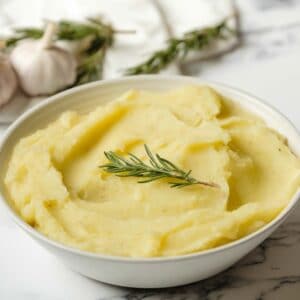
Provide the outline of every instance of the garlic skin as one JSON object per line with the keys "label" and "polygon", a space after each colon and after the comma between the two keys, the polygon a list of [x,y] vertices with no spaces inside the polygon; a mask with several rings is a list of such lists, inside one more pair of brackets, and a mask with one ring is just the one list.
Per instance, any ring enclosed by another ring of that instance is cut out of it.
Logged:
{"label": "garlic skin", "polygon": [[0,53],[0,107],[6,103],[11,99],[17,88],[17,78],[8,57],[4,54]]}
{"label": "garlic skin", "polygon": [[49,95],[61,90],[69,86],[75,82],[76,78],[76,59],[71,53],[53,45],[53,37],[56,27],[54,23],[49,23],[43,37],[39,40],[25,40],[16,46],[11,53],[11,58],[12,64],[18,76],[22,88],[29,96]]}

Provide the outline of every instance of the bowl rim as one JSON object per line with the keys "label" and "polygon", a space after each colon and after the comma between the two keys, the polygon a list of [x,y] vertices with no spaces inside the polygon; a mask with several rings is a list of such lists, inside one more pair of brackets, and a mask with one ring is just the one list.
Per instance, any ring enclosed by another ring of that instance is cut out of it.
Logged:
{"label": "bowl rim", "polygon": [[[270,222],[265,225],[261,228],[241,238],[216,247],[198,252],[180,255],[171,256],[149,257],[137,257],[117,256],[86,251],[67,245],[52,239],[41,233],[25,222],[14,210],[5,199],[1,192],[0,195],[0,202],[15,223],[34,238],[62,251],[69,252],[74,255],[79,255],[91,258],[95,258],[114,262],[138,264],[141,263],[165,263],[192,259],[207,256],[226,251],[245,243],[264,233],[272,228],[281,224],[292,211],[300,198],[300,188],[298,188],[286,207]],[[136,81],[153,81],[157,80],[170,81],[182,81],[182,83],[193,84],[206,85],[218,88],[224,89],[236,95],[245,98],[254,105],[261,107],[280,118],[299,138],[300,145],[300,133],[290,120],[275,108],[271,105],[258,97],[233,86],[216,81],[203,79],[197,77],[178,75],[139,75],[135,76],[125,77],[120,78],[97,81],[86,84],[63,91],[47,98],[40,103],[29,109],[20,116],[5,130],[0,143],[0,153],[7,141],[14,131],[25,121],[32,115],[36,113],[41,109],[53,103],[58,102],[66,96],[96,87],[100,88],[105,85]]]}

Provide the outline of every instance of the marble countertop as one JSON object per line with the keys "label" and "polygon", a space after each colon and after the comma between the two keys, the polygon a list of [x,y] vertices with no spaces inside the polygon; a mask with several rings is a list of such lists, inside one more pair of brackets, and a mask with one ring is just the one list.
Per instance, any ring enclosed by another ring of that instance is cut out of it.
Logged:
{"label": "marble countertop", "polygon": [[[142,299],[164,299],[235,300],[300,300],[300,204],[295,211],[273,235],[241,261],[230,269],[212,278],[188,286],[158,290],[140,290],[120,288],[107,285],[88,279],[69,270],[15,226],[0,210],[0,300],[36,300],[40,299],[63,300],[70,299],[74,300],[127,299],[137,300]],[[300,130],[300,80],[300,0],[237,0],[237,5],[240,11],[241,43],[234,51],[207,61],[180,66],[182,74],[197,76],[218,81],[241,88],[264,99],[285,114]],[[0,127],[2,133],[6,127]]]}

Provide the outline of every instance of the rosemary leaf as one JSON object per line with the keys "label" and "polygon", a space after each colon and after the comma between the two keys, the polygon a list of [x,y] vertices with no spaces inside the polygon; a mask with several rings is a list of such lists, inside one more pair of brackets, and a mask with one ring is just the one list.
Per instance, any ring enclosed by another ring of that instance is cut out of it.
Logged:
{"label": "rosemary leaf", "polygon": [[167,41],[167,45],[166,48],[155,52],[145,61],[138,65],[130,68],[126,70],[125,75],[151,74],[156,73],[160,71],[165,68],[176,59],[183,61],[188,52],[192,50],[199,51],[205,48],[210,45],[216,40],[221,39],[226,39],[228,35],[234,33],[227,25],[227,19],[217,25],[212,27],[208,27],[204,29],[191,31],[184,34],[183,38],[173,38]]}
{"label": "rosemary leaf", "polygon": [[75,85],[78,85],[98,80],[102,76],[104,57],[105,57],[106,47],[101,47],[103,48],[99,48],[99,50],[88,56],[84,57],[77,69],[77,76],[76,80]]}
{"label": "rosemary leaf", "polygon": [[120,177],[135,177],[142,178],[136,182],[141,183],[147,183],[164,178],[171,179],[168,183],[170,187],[179,188],[197,184],[215,188],[219,186],[215,183],[209,182],[199,181],[191,176],[191,170],[187,171],[187,172],[181,169],[171,162],[157,154],[152,153],[147,145],[144,145],[146,153],[149,159],[150,165],[148,165],[133,154],[129,152],[129,156],[127,159],[112,151],[104,152],[107,159],[108,163],[98,166],[107,172]]}
{"label": "rosemary leaf", "polygon": [[18,42],[24,39],[30,38],[31,39],[37,39],[41,38],[43,34],[43,30],[42,29],[34,28],[20,28],[15,30],[15,35],[5,40],[6,47],[11,47],[15,46]]}
{"label": "rosemary leaf", "polygon": [[[111,26],[104,23],[101,19],[97,18],[89,18],[85,23],[77,22],[76,21],[62,20],[57,23],[57,29],[56,38],[59,40],[70,40],[68,41],[80,40],[86,37],[91,36],[104,39],[104,40],[108,41],[108,45],[111,45],[113,42],[113,30]],[[39,28],[27,27],[29,28],[19,28],[15,29],[15,34],[5,40],[7,47],[15,46],[17,43],[23,39],[38,39],[42,37],[44,30]]]}

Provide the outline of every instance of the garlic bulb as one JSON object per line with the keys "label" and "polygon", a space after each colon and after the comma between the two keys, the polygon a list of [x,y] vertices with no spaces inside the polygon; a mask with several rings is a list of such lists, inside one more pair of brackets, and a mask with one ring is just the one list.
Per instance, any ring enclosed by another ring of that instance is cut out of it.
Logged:
{"label": "garlic bulb", "polygon": [[24,91],[31,96],[44,95],[52,94],[67,87],[75,82],[76,76],[76,60],[72,54],[58,47],[53,45],[53,37],[56,27],[54,23],[49,23],[42,38],[39,40],[25,40],[14,48],[11,54],[11,60],[14,68],[19,78],[20,84]]}
{"label": "garlic bulb", "polygon": [[0,52],[0,106],[1,106],[6,103],[11,99],[17,88],[17,78],[8,57],[4,54]]}

